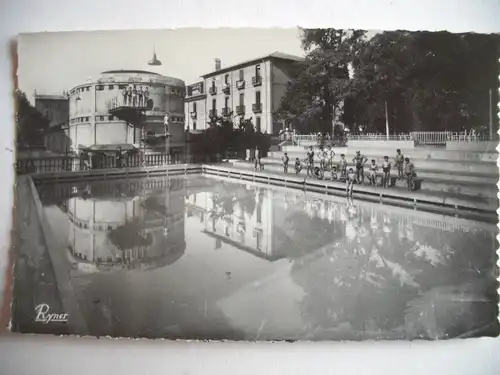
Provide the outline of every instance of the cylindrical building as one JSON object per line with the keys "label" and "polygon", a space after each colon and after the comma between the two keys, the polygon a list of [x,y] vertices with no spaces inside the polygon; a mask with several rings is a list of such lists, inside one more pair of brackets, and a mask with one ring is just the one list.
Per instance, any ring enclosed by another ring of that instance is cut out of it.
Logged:
{"label": "cylindrical building", "polygon": [[[168,113],[169,119],[170,148],[182,147],[184,127],[184,97],[185,85],[183,80],[161,75],[157,73],[139,70],[113,70],[101,73],[99,79],[94,82],[79,85],[70,90],[69,107],[69,136],[71,144],[71,150],[77,153],[82,149],[94,146],[115,145],[132,145],[140,147],[141,131],[151,134],[165,134],[164,117]],[[114,116],[109,113],[113,103],[123,102],[126,91],[131,92],[141,100],[148,101],[149,107],[142,122],[142,129]]]}

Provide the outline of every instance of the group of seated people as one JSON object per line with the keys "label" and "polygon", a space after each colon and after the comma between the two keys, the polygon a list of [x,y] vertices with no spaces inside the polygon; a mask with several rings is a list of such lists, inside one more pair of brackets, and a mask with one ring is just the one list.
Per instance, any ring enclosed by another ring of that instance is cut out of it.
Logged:
{"label": "group of seated people", "polygon": [[[339,161],[334,161],[335,153],[330,145],[326,148],[320,147],[318,151],[314,151],[312,146],[310,146],[303,161],[298,158],[295,159],[294,168],[297,175],[305,168],[308,177],[311,176],[321,179],[325,179],[325,172],[330,172],[331,180],[336,180],[346,182],[351,189],[353,184],[364,184],[364,168],[368,160],[360,151],[356,151],[356,155],[351,161],[355,164],[354,168],[348,168],[348,163],[346,159],[345,154],[341,154]],[[377,177],[381,168],[382,174],[382,185],[385,189],[391,186],[391,172],[392,164],[389,160],[389,156],[385,156],[379,169],[375,159],[372,159],[369,168],[368,180],[371,186],[377,186]],[[416,176],[413,165],[408,157],[404,157],[399,148],[395,157],[395,163],[398,173],[398,179],[407,181],[407,186],[408,190],[412,190],[413,186],[413,181]],[[288,173],[289,158],[286,152],[282,158],[285,175]],[[315,166],[315,160],[319,159],[319,164]]]}

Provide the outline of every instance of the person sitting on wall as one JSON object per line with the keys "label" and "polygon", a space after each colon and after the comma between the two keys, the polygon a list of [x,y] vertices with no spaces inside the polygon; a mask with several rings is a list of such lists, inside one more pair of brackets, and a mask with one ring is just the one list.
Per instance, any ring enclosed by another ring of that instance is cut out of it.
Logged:
{"label": "person sitting on wall", "polygon": [[331,180],[333,181],[337,180],[339,176],[338,175],[337,168],[336,166],[332,166],[331,169]]}
{"label": "person sitting on wall", "polygon": [[376,181],[377,177],[378,167],[376,164],[376,160],[374,159],[371,160],[371,164],[369,167],[369,175],[370,185],[375,186],[376,186]]}
{"label": "person sitting on wall", "polygon": [[295,173],[298,174],[299,174],[302,169],[302,164],[299,158],[297,157],[295,161],[294,170],[295,168]]}
{"label": "person sitting on wall", "polygon": [[317,166],[315,167],[314,168],[314,175],[317,179],[322,180],[324,178],[324,174],[323,169],[318,166]]}

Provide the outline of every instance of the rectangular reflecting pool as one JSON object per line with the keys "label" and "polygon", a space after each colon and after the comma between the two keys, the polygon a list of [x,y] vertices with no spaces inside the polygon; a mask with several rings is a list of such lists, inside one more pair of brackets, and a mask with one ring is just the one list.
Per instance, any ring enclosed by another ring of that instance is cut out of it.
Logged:
{"label": "rectangular reflecting pool", "polygon": [[[44,213],[58,244],[56,251],[64,261],[52,266],[54,271],[69,275],[71,290],[84,321],[85,333],[94,336],[137,337],[183,339],[277,340],[443,339],[498,334],[496,242],[497,228],[495,224],[374,203],[226,180],[202,175],[177,178],[162,178],[37,186]],[[20,331],[32,314],[18,308],[14,318]],[[18,293],[15,288],[14,300],[27,297]],[[31,298],[41,301],[35,289]]]}

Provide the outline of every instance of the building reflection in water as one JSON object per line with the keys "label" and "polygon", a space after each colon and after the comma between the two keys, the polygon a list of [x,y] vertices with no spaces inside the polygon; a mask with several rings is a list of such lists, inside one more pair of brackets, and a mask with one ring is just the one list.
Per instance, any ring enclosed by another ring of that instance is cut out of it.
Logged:
{"label": "building reflection in water", "polygon": [[125,182],[81,184],[55,187],[52,193],[44,190],[43,200],[55,200],[70,221],[67,244],[70,261],[81,271],[87,272],[123,269],[145,269],[161,267],[174,262],[182,256],[185,250],[184,219],[184,201],[176,196],[184,193],[184,179],[149,179]]}
{"label": "building reflection in water", "polygon": [[207,191],[191,194],[186,199],[186,208],[189,216],[194,215],[198,216],[203,227],[203,233],[214,239],[214,248],[221,248],[222,242],[267,260],[272,261],[285,257],[285,253],[273,246],[273,212],[272,201],[265,196],[272,192],[254,188],[249,185],[243,188],[239,185],[231,184],[216,184],[211,191]]}
{"label": "building reflection in water", "polygon": [[[92,334],[136,335],[195,338],[198,332],[190,331],[195,321],[200,332],[211,326],[210,338],[255,339],[258,331],[260,339],[345,339],[420,338],[437,339],[498,333],[496,242],[497,226],[486,223],[396,207],[274,188],[266,189],[250,184],[230,183],[199,176],[170,181],[179,185],[169,188],[154,180],[142,180],[121,185],[111,183],[93,184],[89,193],[86,185],[77,186],[62,208],[72,220],[69,241],[72,259],[81,269],[102,270],[156,267],[174,262],[185,250],[184,230],[201,233],[203,238],[212,239],[214,248],[225,247],[214,268],[229,271],[240,250],[266,260],[251,270],[266,268],[274,277],[248,275],[248,284],[231,290],[232,282],[212,272],[204,272],[204,277],[222,290],[228,287],[227,294],[206,290],[199,284],[198,265],[210,265],[206,252],[194,251],[175,264],[194,265],[196,270],[182,280],[172,275],[168,285],[163,274],[141,273],[141,279],[105,272],[94,275],[114,275],[106,278],[95,277],[89,285],[82,285],[80,302],[91,315],[94,310],[93,300],[109,299],[95,315]],[[139,302],[134,305],[121,294],[125,283],[137,292],[129,298]],[[107,327],[105,307],[116,316]],[[176,335],[166,332],[170,324],[180,330]],[[284,320],[282,332],[282,336],[276,337],[277,325]],[[204,185],[199,188],[183,185],[190,181]],[[264,319],[275,323],[260,327]],[[166,272],[171,276],[175,270],[173,266]],[[54,189],[44,189],[45,193],[53,194]],[[183,266],[176,271],[185,276]],[[285,319],[282,306],[287,306]],[[148,184],[161,184],[156,188]]]}
{"label": "building reflection in water", "polygon": [[[307,336],[288,337],[292,339],[340,339],[417,338],[439,339],[460,336],[464,337],[498,332],[497,313],[497,290],[495,257],[497,228],[487,223],[396,207],[332,197],[322,198],[318,195],[265,189],[223,182],[214,183],[214,191],[190,195],[187,199],[187,209],[193,215],[198,215],[204,227],[203,232],[219,241],[270,260],[288,257],[293,264],[289,275],[304,291],[305,295],[301,302],[301,318],[306,327]],[[265,286],[259,284],[257,294],[250,287],[231,298],[235,301],[248,301],[241,308],[255,310],[256,315],[260,313],[260,295],[265,294]],[[231,311],[232,319],[237,322],[243,312]],[[262,334],[261,338],[274,339],[273,334]],[[268,284],[269,290],[276,290],[275,286]],[[297,333],[303,330],[297,325]]]}

